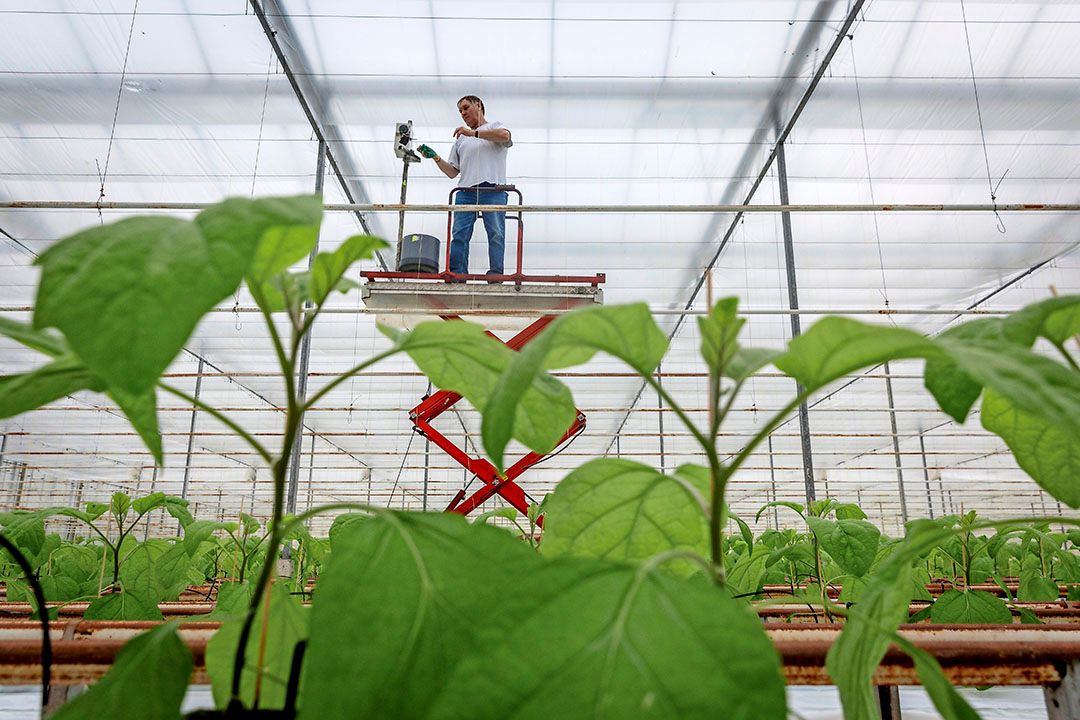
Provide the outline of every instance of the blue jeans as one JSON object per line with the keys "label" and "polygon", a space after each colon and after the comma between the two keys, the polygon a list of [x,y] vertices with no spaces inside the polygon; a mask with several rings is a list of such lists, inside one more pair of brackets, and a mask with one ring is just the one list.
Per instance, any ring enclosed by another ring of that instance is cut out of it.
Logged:
{"label": "blue jeans", "polygon": [[[450,271],[456,274],[467,274],[469,262],[469,245],[478,212],[455,211],[453,221],[450,254]],[[488,240],[489,274],[504,274],[505,226],[505,212],[483,212],[482,217]],[[495,186],[493,183],[482,183],[475,188],[464,189],[454,194],[454,204],[475,205],[505,205],[507,201],[507,193],[502,191],[490,191],[482,188]]]}

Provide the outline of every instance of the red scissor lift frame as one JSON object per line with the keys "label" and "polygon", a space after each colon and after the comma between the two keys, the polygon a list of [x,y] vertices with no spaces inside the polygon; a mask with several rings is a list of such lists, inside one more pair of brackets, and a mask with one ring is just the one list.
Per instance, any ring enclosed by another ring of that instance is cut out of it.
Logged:
{"label": "red scissor lift frame", "polygon": [[[490,462],[482,458],[474,458],[430,424],[440,415],[453,407],[463,396],[452,391],[441,390],[425,398],[408,413],[416,430],[429,439],[485,484],[466,498],[466,489],[459,490],[446,510],[466,515],[497,494],[524,515],[528,513],[528,500],[523,490],[515,481],[521,474],[548,456],[530,451],[508,468],[502,476]],[[517,221],[517,265],[515,274],[494,275],[456,274],[449,271],[449,262],[453,215],[451,210],[448,214],[446,250],[444,257],[446,269],[440,273],[424,273],[388,271],[366,271],[361,274],[370,282],[381,280],[440,280],[446,282],[476,280],[511,282],[520,287],[522,282],[587,284],[597,288],[606,279],[604,273],[591,276],[529,275],[523,274],[523,223],[520,211],[506,216]],[[546,313],[504,343],[517,352],[555,319],[556,315]],[[586,424],[585,415],[577,409],[574,421],[560,439],[557,448],[582,431]],[[516,194],[520,206],[523,199],[520,191],[513,185],[484,187],[484,191],[503,191]],[[444,310],[440,315],[444,320],[458,320],[460,316]],[[449,195],[448,204],[453,204],[454,194],[466,188],[453,188]]]}

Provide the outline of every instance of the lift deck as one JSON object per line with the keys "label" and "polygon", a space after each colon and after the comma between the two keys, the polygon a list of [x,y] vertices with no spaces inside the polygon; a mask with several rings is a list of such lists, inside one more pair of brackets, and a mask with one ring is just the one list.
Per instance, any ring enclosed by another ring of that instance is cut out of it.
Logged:
{"label": "lift deck", "polygon": [[[366,281],[361,295],[367,307],[375,310],[380,322],[399,327],[411,328],[420,322],[433,319],[456,320],[467,313],[470,320],[485,325],[488,333],[515,351],[519,350],[535,337],[562,312],[575,308],[603,304],[603,292],[599,286],[607,279],[603,274],[587,276],[530,275],[523,272],[523,224],[519,213],[506,215],[518,223],[516,272],[503,276],[449,273],[449,250],[452,215],[448,213],[446,245],[442,273],[365,271],[361,274]],[[500,476],[494,466],[482,457],[473,457],[432,426],[433,421],[461,400],[461,396],[453,391],[441,390],[425,398],[408,413],[416,431],[428,438],[470,473],[483,482],[483,486],[466,497],[467,487],[457,492],[446,510],[466,515],[497,493],[525,516],[529,503],[525,493],[516,481],[527,470],[547,457],[530,451],[515,462]],[[565,432],[553,453],[585,429],[586,416],[578,409],[575,419]],[[492,333],[493,329],[518,331],[510,340],[503,341]],[[513,186],[499,186],[503,190],[515,193],[521,205],[521,193]]]}

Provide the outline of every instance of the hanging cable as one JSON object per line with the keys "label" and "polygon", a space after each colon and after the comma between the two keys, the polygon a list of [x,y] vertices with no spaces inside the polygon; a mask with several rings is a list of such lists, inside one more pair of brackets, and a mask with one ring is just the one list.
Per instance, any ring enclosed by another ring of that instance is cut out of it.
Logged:
{"label": "hanging cable", "polygon": [[98,208],[99,222],[103,223],[103,217],[101,211],[100,204],[105,197],[105,184],[108,172],[122,94],[126,78],[126,74],[138,5],[138,0],[135,0],[133,8],[120,79],[110,131],[104,168],[102,168],[99,162],[95,159],[99,174],[100,188],[99,186]]}
{"label": "hanging cable", "polygon": [[[960,5],[967,52],[976,107],[982,148],[984,157],[988,186],[999,233],[1006,234],[1005,226],[997,208],[996,187],[993,182],[988,156],[988,152],[977,84],[973,61],[973,57],[964,1],[960,0]],[[1007,173],[1007,169],[999,181],[998,187]]]}
{"label": "hanging cable", "polygon": [[402,462],[400,467],[389,497],[387,501],[386,507],[389,508],[395,494],[410,451],[413,440],[416,436],[416,433],[411,433],[406,450],[402,458]]}
{"label": "hanging cable", "polygon": [[[868,186],[871,202],[873,204],[875,195],[874,191],[863,109],[860,86],[856,63],[854,45],[854,34],[848,36],[850,44],[852,67],[857,99],[862,142],[866,167]],[[888,289],[883,258],[883,252],[877,214],[872,214],[882,286],[881,291],[886,309],[889,307]],[[895,321],[890,317],[895,326]]]}
{"label": "hanging cable", "polygon": [[264,95],[263,95],[257,140],[250,195],[254,197],[264,126],[270,79],[274,61],[274,52],[271,50],[266,73],[264,85]]}

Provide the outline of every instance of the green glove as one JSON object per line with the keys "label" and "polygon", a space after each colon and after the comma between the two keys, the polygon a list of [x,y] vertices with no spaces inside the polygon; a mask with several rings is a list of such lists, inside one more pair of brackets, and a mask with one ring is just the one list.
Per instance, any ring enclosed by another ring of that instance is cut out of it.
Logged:
{"label": "green glove", "polygon": [[439,157],[438,156],[437,152],[425,144],[421,144],[418,148],[419,151],[422,156],[430,159]]}

